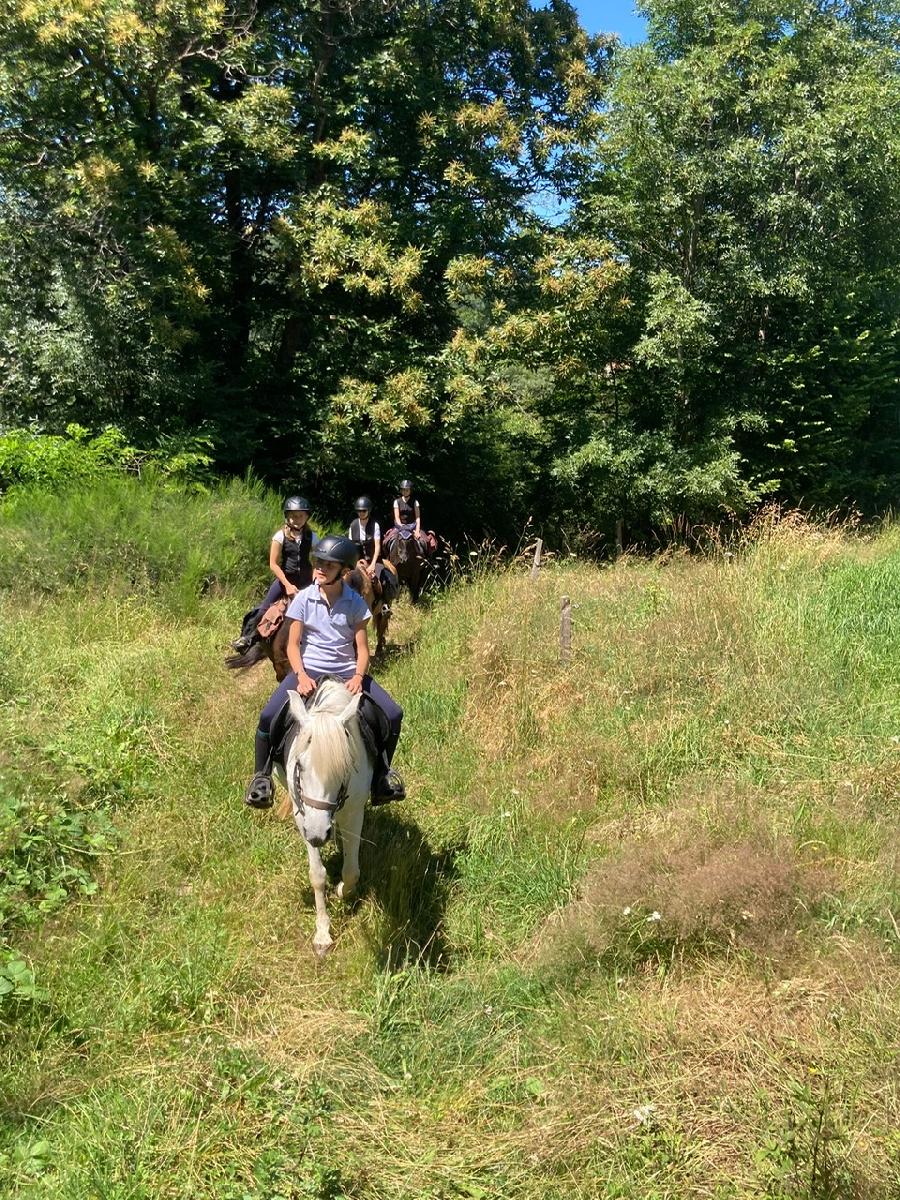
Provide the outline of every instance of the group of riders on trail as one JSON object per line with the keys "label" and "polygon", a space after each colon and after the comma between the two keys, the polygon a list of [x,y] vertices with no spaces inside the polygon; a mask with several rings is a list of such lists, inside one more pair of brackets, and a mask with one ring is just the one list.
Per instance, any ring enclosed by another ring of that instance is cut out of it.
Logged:
{"label": "group of riders on trail", "polygon": [[343,681],[351,695],[361,694],[359,717],[375,757],[371,797],[374,805],[405,798],[405,785],[390,765],[400,734],[403,710],[368,673],[370,654],[366,627],[373,613],[367,602],[344,578],[357,568],[364,570],[383,613],[399,589],[396,572],[384,564],[381,550],[395,539],[415,538],[423,556],[432,552],[434,535],[422,533],[420,505],[412,495],[412,482],[405,478],[393,503],[394,525],[382,536],[368,497],[362,495],[354,505],[356,514],[345,536],[331,534],[320,538],[309,526],[310,504],[302,496],[290,496],[283,505],[284,525],[272,536],[269,561],[274,579],[263,601],[245,616],[240,637],[231,645],[239,653],[245,653],[264,632],[261,619],[278,601],[288,601],[285,616],[290,622],[287,639],[287,656],[291,668],[260,713],[255,745],[255,771],[245,793],[245,803],[256,808],[269,808],[273,802],[272,768],[280,753],[288,692],[294,690],[307,701],[313,695],[320,680],[329,675]]}

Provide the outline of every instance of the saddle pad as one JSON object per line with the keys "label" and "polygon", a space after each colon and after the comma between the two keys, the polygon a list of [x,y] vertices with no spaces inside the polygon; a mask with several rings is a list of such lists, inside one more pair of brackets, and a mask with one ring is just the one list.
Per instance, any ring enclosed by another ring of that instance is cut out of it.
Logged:
{"label": "saddle pad", "polygon": [[272,637],[282,624],[289,604],[289,599],[285,596],[268,607],[257,624],[257,630],[260,637],[266,639]]}
{"label": "saddle pad", "polygon": [[[358,713],[360,733],[367,753],[373,759],[379,758],[390,735],[390,723],[381,708],[368,696],[363,694],[361,698]],[[287,700],[273,719],[270,729],[271,758],[273,763],[279,763],[284,768],[294,738],[297,732],[296,722],[290,710],[290,705]]]}

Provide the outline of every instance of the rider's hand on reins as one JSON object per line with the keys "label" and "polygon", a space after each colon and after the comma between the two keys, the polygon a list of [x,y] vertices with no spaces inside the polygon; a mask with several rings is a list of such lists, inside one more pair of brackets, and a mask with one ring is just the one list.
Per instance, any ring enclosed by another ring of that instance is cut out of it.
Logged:
{"label": "rider's hand on reins", "polygon": [[297,685],[296,689],[302,698],[306,698],[314,692],[316,688],[316,682],[310,677],[304,673],[300,673],[297,678]]}
{"label": "rider's hand on reins", "polygon": [[347,690],[352,694],[357,694],[362,691],[363,680],[363,676],[357,671],[346,683]]}

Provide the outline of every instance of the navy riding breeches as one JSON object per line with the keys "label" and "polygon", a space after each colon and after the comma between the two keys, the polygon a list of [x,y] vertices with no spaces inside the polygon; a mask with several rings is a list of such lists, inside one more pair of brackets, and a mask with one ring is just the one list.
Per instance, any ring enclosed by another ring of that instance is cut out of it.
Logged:
{"label": "navy riding breeches", "polygon": [[[390,723],[391,731],[390,745],[386,748],[389,762],[399,738],[403,715],[403,710],[393,699],[369,674],[364,676],[362,689],[378,706],[384,713]],[[257,738],[263,737],[267,741],[273,719],[283,706],[287,698],[287,691],[296,689],[297,679],[296,673],[292,671],[282,681],[260,713]],[[317,682],[324,673],[306,672]]]}

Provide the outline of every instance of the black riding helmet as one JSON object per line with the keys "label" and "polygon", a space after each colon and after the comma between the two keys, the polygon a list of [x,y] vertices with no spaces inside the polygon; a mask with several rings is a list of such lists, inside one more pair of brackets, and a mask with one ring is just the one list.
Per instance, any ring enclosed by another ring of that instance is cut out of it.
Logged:
{"label": "black riding helmet", "polygon": [[283,508],[283,513],[300,512],[311,513],[311,507],[307,499],[301,496],[291,496],[284,501]]}
{"label": "black riding helmet", "polygon": [[408,479],[403,479],[400,483],[400,490],[408,489],[412,490],[413,486],[412,480]]}
{"label": "black riding helmet", "polygon": [[312,554],[313,560],[319,559],[329,562],[333,562],[350,569],[356,567],[360,556],[360,551],[356,544],[345,537],[337,535],[327,535],[318,542],[313,549]]}
{"label": "black riding helmet", "polygon": [[372,507],[372,500],[367,496],[360,496],[356,501],[354,505],[354,510],[358,512],[361,511],[371,511]]}

